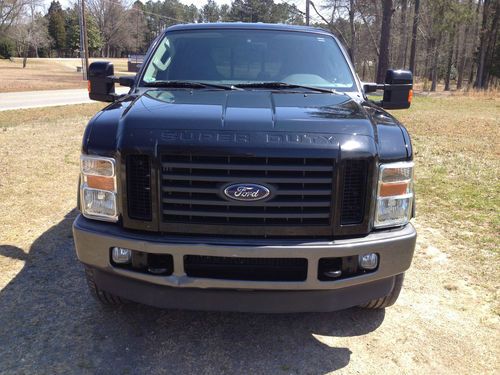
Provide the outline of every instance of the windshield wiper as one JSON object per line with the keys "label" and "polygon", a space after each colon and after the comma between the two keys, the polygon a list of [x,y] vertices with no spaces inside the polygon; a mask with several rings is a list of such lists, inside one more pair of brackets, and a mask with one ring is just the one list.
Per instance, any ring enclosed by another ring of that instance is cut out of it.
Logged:
{"label": "windshield wiper", "polygon": [[174,88],[214,88],[226,90],[238,90],[238,88],[232,86],[217,84],[199,82],[193,81],[171,80],[157,80],[159,81],[145,82],[143,85],[147,87],[151,87]]}
{"label": "windshield wiper", "polygon": [[323,88],[303,85],[291,84],[285,82],[281,82],[257,82],[238,84],[234,86],[244,88],[261,88],[292,89],[296,89],[294,88],[304,89],[312,91],[322,92],[329,93],[339,93],[333,89]]}

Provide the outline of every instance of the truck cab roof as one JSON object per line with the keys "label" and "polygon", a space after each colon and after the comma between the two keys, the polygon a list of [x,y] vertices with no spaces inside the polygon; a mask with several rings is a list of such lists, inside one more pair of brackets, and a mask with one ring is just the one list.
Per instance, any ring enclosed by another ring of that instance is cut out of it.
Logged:
{"label": "truck cab roof", "polygon": [[318,33],[322,34],[333,35],[327,30],[315,27],[307,26],[280,24],[258,23],[228,22],[222,22],[220,23],[201,23],[179,24],[168,27],[165,32],[177,31],[196,30],[232,29],[236,30],[240,29],[255,30],[273,30],[280,31],[303,32]]}

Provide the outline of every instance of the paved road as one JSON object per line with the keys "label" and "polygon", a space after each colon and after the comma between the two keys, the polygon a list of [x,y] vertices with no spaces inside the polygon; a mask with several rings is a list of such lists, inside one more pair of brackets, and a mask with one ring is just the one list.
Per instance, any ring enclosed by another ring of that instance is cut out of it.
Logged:
{"label": "paved road", "polygon": [[[42,107],[66,105],[88,103],[92,102],[88,96],[88,91],[85,89],[67,89],[63,90],[30,91],[24,92],[0,93],[0,111]],[[123,93],[127,92],[128,88],[124,87],[120,87],[115,90],[119,93]]]}

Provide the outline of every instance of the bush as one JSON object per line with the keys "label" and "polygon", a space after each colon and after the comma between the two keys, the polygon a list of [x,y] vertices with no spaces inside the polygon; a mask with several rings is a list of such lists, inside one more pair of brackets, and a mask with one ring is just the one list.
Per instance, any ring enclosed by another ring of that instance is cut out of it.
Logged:
{"label": "bush", "polygon": [[14,52],[15,47],[13,42],[10,40],[6,38],[0,38],[0,58],[3,58],[8,59],[12,57]]}

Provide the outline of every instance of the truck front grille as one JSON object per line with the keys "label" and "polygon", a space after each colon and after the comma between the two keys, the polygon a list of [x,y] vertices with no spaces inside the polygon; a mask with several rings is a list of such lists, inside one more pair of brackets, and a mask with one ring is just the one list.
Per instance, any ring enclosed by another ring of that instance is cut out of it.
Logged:
{"label": "truck front grille", "polygon": [[366,197],[366,193],[368,169],[368,163],[364,160],[347,160],[344,165],[343,184],[343,192],[341,216],[341,225],[357,224],[362,223],[364,216],[364,212]]}
{"label": "truck front grille", "polygon": [[127,176],[127,188],[128,216],[133,219],[140,220],[151,220],[152,209],[151,206],[151,169],[150,160],[147,155],[129,155],[127,158],[126,170]]}
{"label": "truck front grille", "polygon": [[[331,159],[242,157],[183,155],[161,155],[161,215],[163,223],[202,224],[217,224],[228,226],[285,226],[289,228],[295,226],[329,226],[331,222],[332,192],[334,173],[334,163]],[[222,192],[226,186],[233,183],[256,183],[271,187],[272,197],[267,200],[248,202],[227,200]],[[228,228],[227,234],[235,233]],[[312,230],[309,235],[316,235]]]}

